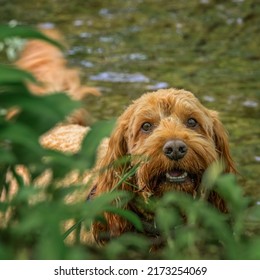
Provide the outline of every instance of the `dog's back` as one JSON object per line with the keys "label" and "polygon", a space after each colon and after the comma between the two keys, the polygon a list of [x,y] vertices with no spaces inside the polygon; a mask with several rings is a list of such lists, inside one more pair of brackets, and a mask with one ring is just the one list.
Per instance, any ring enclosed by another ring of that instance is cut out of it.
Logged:
{"label": "dog's back", "polygon": [[[30,89],[34,94],[41,95],[64,91],[74,100],[81,100],[88,94],[99,95],[99,91],[95,88],[81,85],[79,72],[77,69],[69,67],[67,62],[61,50],[47,42],[34,39],[36,40],[29,40],[21,53],[20,58],[16,61],[16,65],[20,68],[25,70],[33,74],[40,84],[29,84]],[[43,29],[42,32],[49,37],[62,43],[63,45],[63,39],[60,33],[54,29]]]}

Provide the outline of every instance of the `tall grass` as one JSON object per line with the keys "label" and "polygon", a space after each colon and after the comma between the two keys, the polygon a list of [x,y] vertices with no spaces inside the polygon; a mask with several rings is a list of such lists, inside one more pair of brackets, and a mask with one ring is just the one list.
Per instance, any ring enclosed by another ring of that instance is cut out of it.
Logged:
{"label": "tall grass", "polygon": [[[96,149],[100,140],[109,133],[113,126],[113,122],[95,123],[83,142],[82,148],[75,156],[44,149],[39,143],[38,138],[80,105],[76,102],[72,102],[65,94],[58,94],[38,97],[31,94],[25,84],[26,81],[35,81],[31,75],[6,64],[0,64],[0,194],[1,198],[0,207],[0,259],[260,259],[260,239],[259,235],[260,207],[252,203],[248,197],[244,197],[242,189],[237,183],[234,175],[213,176],[214,169],[207,172],[207,181],[216,187],[216,191],[227,201],[229,214],[222,214],[202,199],[195,199],[183,193],[167,193],[159,200],[153,200],[147,205],[155,216],[157,238],[150,238],[142,233],[142,225],[140,219],[132,212],[115,206],[112,202],[120,197],[121,207],[133,198],[131,194],[117,190],[94,199],[88,203],[84,201],[67,204],[65,196],[88,186],[77,184],[56,183],[71,170],[85,171],[92,168],[95,162]],[[104,211],[111,211],[131,221],[137,229],[135,233],[126,233],[119,237],[111,240],[102,247],[92,244],[83,244],[79,235],[80,227],[88,228],[94,220],[102,220]],[[53,42],[32,28],[0,26],[0,38],[3,47],[7,38],[37,38]],[[53,173],[53,178],[44,189],[38,187],[32,182],[41,174],[50,168]],[[17,170],[17,166],[24,166],[29,172],[31,178],[27,183]],[[11,119],[7,118],[8,112],[18,106],[21,112]],[[66,220],[76,220],[66,232],[61,226]],[[74,243],[66,242],[72,234],[76,237]],[[13,193],[13,181],[17,182],[17,191]],[[154,244],[160,244],[155,251],[150,249]],[[183,215],[186,220],[183,224]]]}

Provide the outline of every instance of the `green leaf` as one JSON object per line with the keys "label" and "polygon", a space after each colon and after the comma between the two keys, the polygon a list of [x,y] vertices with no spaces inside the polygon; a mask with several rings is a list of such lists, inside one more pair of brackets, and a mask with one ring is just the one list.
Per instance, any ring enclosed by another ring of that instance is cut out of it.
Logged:
{"label": "green leaf", "polygon": [[51,44],[55,45],[60,48],[63,48],[63,46],[58,42],[46,36],[36,29],[32,27],[26,26],[19,26],[11,27],[7,25],[0,25],[0,41],[2,41],[7,38],[16,37],[27,39],[37,39],[44,40],[51,43]]}
{"label": "green leaf", "polygon": [[16,123],[14,124],[9,124],[1,128],[0,135],[0,140],[5,141],[10,141],[10,144],[19,144],[29,149],[34,152],[37,152],[40,147],[41,147],[39,143],[38,142],[38,136],[34,131],[34,130],[27,126],[23,124]]}
{"label": "green leaf", "polygon": [[80,102],[72,101],[67,95],[63,94],[56,93],[56,94],[45,96],[40,97],[36,96],[31,97],[26,100],[24,99],[20,99],[20,104],[24,110],[19,115],[17,119],[18,121],[26,123],[36,131],[40,134],[44,133],[55,125],[59,122],[64,120],[69,114],[80,106]]}
{"label": "green leaf", "polygon": [[106,206],[106,211],[112,213],[116,214],[125,219],[129,221],[137,230],[142,231],[143,231],[143,226],[141,221],[138,215],[133,212],[129,210],[124,209],[111,206],[107,207]]}
{"label": "green leaf", "polygon": [[83,158],[87,159],[86,164],[86,169],[87,169],[91,168],[94,164],[96,159],[96,151],[102,139],[109,136],[114,126],[114,120],[110,120],[112,121],[104,121],[96,122],[91,128],[91,129],[86,136],[83,141],[80,154]]}
{"label": "green leaf", "polygon": [[[6,149],[2,147],[0,147],[0,165],[3,164],[11,164],[15,162],[15,158],[11,151],[8,150],[8,147],[6,147]],[[1,171],[1,167],[0,169]]]}
{"label": "green leaf", "polygon": [[[216,161],[211,164],[204,173],[202,179],[200,188],[202,193],[209,192],[213,189],[216,182],[220,175],[223,171],[224,170],[224,166],[223,162],[219,161]],[[204,189],[201,189],[202,188]]]}
{"label": "green leaf", "polygon": [[257,204],[252,207],[248,208],[248,210],[246,212],[247,220],[251,222],[258,222],[260,228],[260,205]]}
{"label": "green leaf", "polygon": [[146,252],[149,258],[150,256],[150,240],[148,239],[144,236],[139,235],[130,233],[126,233],[116,238],[112,239],[111,240],[103,250],[105,253],[107,259],[136,259],[138,255],[135,254],[140,253],[144,256]]}
{"label": "green leaf", "polygon": [[[140,164],[137,164],[135,165],[128,171],[124,173],[118,182],[114,187],[113,185],[113,190],[118,189],[120,185],[124,182],[126,182],[128,178],[129,178],[135,174]],[[120,159],[119,161],[114,164],[121,164],[126,161],[127,161],[131,160],[127,157]],[[131,186],[137,188],[137,186],[133,186],[133,185]],[[112,167],[107,167],[110,168],[114,168]]]}
{"label": "green leaf", "polygon": [[80,206],[81,208],[81,216],[82,218],[66,231],[63,236],[65,238],[73,231],[84,221],[95,220],[101,216],[105,212],[111,212],[116,214],[121,215],[127,219],[135,224],[137,228],[141,230],[142,225],[136,220],[137,218],[136,216],[128,213],[124,210],[111,205],[116,201],[123,201],[123,205],[120,205],[123,207],[128,201],[132,196],[128,193],[124,191],[114,191],[109,193],[105,193],[93,199],[88,201]]}
{"label": "green leaf", "polygon": [[248,197],[245,197],[242,188],[237,184],[235,175],[231,174],[225,174],[218,178],[217,183],[217,187],[216,191],[224,198],[228,205],[228,208],[234,213],[241,213],[245,210],[249,203],[249,201]]}
{"label": "green leaf", "polygon": [[69,114],[80,106],[80,103],[76,101],[72,101],[66,94],[61,93],[57,93],[45,96],[36,96],[29,94],[26,90],[16,91],[11,91],[0,94],[0,104],[5,108],[17,107],[21,109],[19,114],[17,116],[15,121],[26,124],[31,128],[40,135],[47,131],[59,122],[65,119]]}
{"label": "green leaf", "polygon": [[173,208],[158,208],[156,212],[156,224],[160,229],[162,234],[169,235],[170,231],[175,227],[179,225],[181,221],[179,213]]}
{"label": "green leaf", "polygon": [[[90,214],[92,215],[94,212],[94,215],[99,214],[105,211],[108,211],[110,208],[113,202],[117,200],[121,200],[127,203],[127,202],[132,196],[128,192],[122,191],[112,191],[114,192],[105,193],[101,195],[96,197],[92,200],[88,201],[89,202],[85,205],[92,209]],[[89,211],[89,209],[86,210]]]}
{"label": "green leaf", "polygon": [[[72,170],[78,169],[77,168],[78,164],[77,162],[75,163],[74,159],[71,155],[65,154],[61,152],[53,150],[44,150],[44,164],[45,168],[50,168],[52,171],[53,179],[63,178]],[[64,183],[65,184],[66,184],[66,179]],[[62,187],[67,186],[67,185],[62,185],[64,186]]]}
{"label": "green leaf", "polygon": [[[2,65],[0,65],[0,89],[2,86],[1,84],[8,83],[22,83],[25,81],[30,81],[34,82],[36,81],[33,76],[29,73],[19,69],[12,66]],[[1,95],[1,90],[0,93]]]}

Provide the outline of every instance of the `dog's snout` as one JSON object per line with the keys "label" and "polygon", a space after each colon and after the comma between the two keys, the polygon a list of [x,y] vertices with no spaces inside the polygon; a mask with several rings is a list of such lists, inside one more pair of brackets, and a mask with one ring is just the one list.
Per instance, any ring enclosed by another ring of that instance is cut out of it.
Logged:
{"label": "dog's snout", "polygon": [[184,157],[187,152],[188,148],[186,144],[181,140],[177,139],[173,139],[175,140],[170,140],[166,142],[163,148],[163,151],[166,156],[170,159],[172,160],[176,160],[176,161]]}

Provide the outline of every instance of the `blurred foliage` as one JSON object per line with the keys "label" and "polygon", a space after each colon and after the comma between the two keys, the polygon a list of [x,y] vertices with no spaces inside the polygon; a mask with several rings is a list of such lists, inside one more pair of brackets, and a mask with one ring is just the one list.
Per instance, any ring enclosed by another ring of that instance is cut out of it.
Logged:
{"label": "blurred foliage", "polygon": [[[249,197],[244,197],[241,188],[232,174],[216,177],[214,168],[207,171],[206,178],[214,177],[215,189],[226,199],[230,213],[224,215],[201,199],[195,199],[183,193],[167,193],[160,200],[150,201],[147,206],[154,210],[156,227],[159,233],[156,241],[142,234],[142,224],[136,214],[122,208],[132,197],[131,193],[114,191],[87,202],[66,203],[66,197],[87,186],[76,184],[57,183],[57,179],[63,178],[70,170],[86,171],[94,166],[96,150],[99,141],[109,133],[113,126],[113,122],[95,123],[83,142],[83,148],[75,155],[64,154],[42,148],[38,141],[41,135],[79,106],[78,102],[73,102],[64,94],[57,94],[46,96],[33,96],[24,83],[29,80],[34,81],[32,75],[6,65],[0,65],[0,223],[0,259],[260,259],[260,205],[250,203]],[[102,247],[92,244],[84,245],[78,235],[82,226],[88,228],[93,220],[102,220],[104,211],[110,211],[122,216],[132,222],[137,230],[133,233],[127,233],[110,241]],[[5,38],[15,36],[46,39],[38,32],[26,27],[13,28],[0,26],[0,34],[5,34]],[[49,168],[53,171],[53,180],[43,189],[37,187],[32,181]],[[17,167],[22,165],[29,171],[31,179],[29,183],[17,172]],[[66,231],[62,230],[62,224],[71,219],[77,221]],[[14,108],[20,108],[20,112],[13,118],[7,119],[8,113]],[[18,185],[17,191],[13,194],[12,184],[9,179],[11,175]],[[76,238],[74,243],[64,242],[75,232]],[[119,198],[121,208],[116,207],[112,202]],[[151,251],[151,247],[159,242],[158,249]],[[183,224],[183,214],[187,219]]]}

